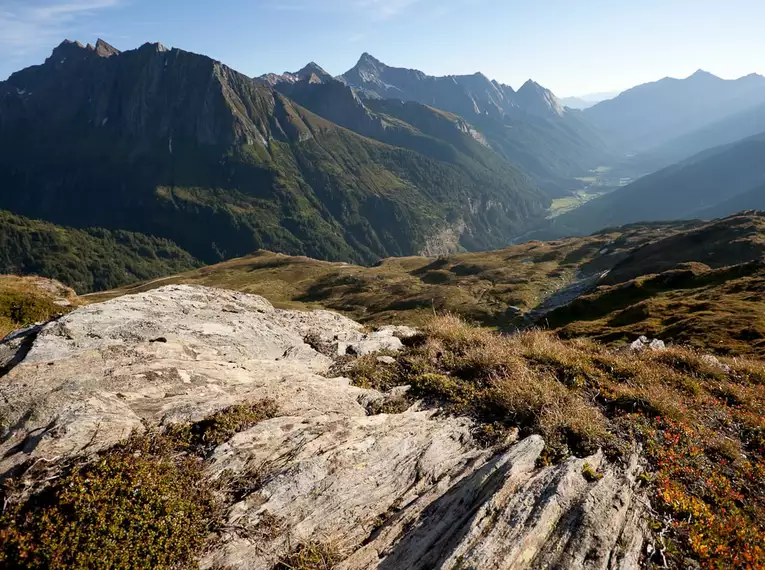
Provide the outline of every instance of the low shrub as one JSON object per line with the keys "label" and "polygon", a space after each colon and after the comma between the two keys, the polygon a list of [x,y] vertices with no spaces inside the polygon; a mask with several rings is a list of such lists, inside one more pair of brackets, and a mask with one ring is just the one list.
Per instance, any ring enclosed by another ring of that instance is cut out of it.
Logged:
{"label": "low shrub", "polygon": [[10,504],[0,519],[0,564],[7,568],[50,569],[78,568],[155,569],[191,568],[196,555],[204,545],[215,510],[212,491],[202,477],[201,459],[178,454],[171,440],[159,434],[136,436],[104,453],[93,462],[73,467],[62,478],[24,502]]}
{"label": "low shrub", "polygon": [[24,569],[161,569],[174,570],[197,567],[196,559],[220,523],[221,512],[216,498],[238,491],[220,488],[226,481],[213,484],[203,477],[204,456],[213,448],[240,432],[276,414],[276,406],[269,400],[230,406],[192,425],[173,426],[164,432],[149,430],[91,458],[82,458],[60,467],[57,475],[32,482],[31,490],[27,473],[24,485],[16,478],[7,479],[0,494],[0,503],[6,505],[0,517],[0,567]]}

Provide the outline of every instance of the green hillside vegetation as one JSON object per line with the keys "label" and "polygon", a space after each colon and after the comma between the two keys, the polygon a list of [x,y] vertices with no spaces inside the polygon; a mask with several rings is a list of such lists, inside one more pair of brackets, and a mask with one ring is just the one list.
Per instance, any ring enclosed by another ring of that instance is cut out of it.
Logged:
{"label": "green hillside vegetation", "polygon": [[[423,144],[385,143],[357,134],[313,113],[278,92],[201,55],[146,44],[139,49],[104,58],[74,44],[65,44],[43,65],[22,70],[0,84],[0,120],[7,135],[0,144],[1,207],[23,215],[81,228],[93,226],[134,231],[170,239],[198,259],[209,264],[262,249],[323,259],[372,264],[385,257],[411,255],[434,248],[446,251],[500,248],[542,215],[549,202],[526,177],[455,128],[451,141],[437,140],[436,134],[412,135]],[[56,61],[66,55],[67,66],[56,66]],[[439,148],[426,153],[428,144]]]}
{"label": "green hillside vegetation", "polygon": [[[452,312],[488,326],[511,328],[523,322],[521,314],[533,308],[547,296],[570,283],[580,270],[587,273],[608,270],[635,247],[684,228],[684,224],[646,224],[589,237],[549,242],[533,242],[496,251],[458,254],[436,258],[420,257],[390,258],[371,268],[275,254],[265,251],[156,281],[88,296],[90,303],[119,295],[141,291],[173,283],[186,283],[226,288],[264,296],[277,306],[284,308],[328,308],[340,311],[365,323],[421,323],[438,311]],[[610,248],[608,256],[599,254],[605,248]]]}
{"label": "green hillside vegetation", "polygon": [[184,271],[201,265],[198,261],[170,241],[125,231],[111,231],[94,228],[82,230],[62,227],[46,222],[32,220],[6,212],[0,211],[0,273],[34,275],[55,279],[82,293],[115,288],[130,283]]}

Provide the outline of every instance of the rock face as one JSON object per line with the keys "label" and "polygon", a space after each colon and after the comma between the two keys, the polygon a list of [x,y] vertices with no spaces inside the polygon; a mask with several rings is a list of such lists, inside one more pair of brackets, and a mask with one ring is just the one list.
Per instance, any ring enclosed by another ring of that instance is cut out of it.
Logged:
{"label": "rock face", "polygon": [[[330,542],[344,554],[343,569],[456,568],[493,569],[549,568],[638,569],[644,540],[641,498],[636,495],[637,455],[626,465],[609,464],[600,453],[585,459],[572,458],[559,465],[541,468],[535,466],[545,444],[538,435],[488,448],[476,444],[470,419],[444,416],[416,405],[401,414],[369,415],[384,394],[350,386],[348,379],[324,377],[337,353],[361,353],[400,347],[399,337],[413,331],[393,327],[370,333],[346,317],[324,311],[307,313],[277,310],[261,297],[201,287],[173,286],[80,308],[55,322],[16,334],[1,345],[0,418],[0,478],[30,461],[50,461],[105,448],[146,425],[195,420],[234,403],[270,398],[277,402],[281,414],[237,435],[213,451],[206,471],[212,479],[228,474],[261,476],[260,490],[227,507],[227,523],[216,544],[200,562],[202,568],[268,569],[295,544],[309,540]],[[267,521],[277,521],[278,533],[261,532]],[[595,469],[603,478],[584,477]]]}

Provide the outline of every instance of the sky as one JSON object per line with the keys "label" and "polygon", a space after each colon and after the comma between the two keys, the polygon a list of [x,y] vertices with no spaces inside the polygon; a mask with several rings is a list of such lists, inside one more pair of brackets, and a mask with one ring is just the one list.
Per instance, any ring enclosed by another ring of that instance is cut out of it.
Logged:
{"label": "sky", "polygon": [[757,0],[233,0],[0,0],[0,79],[21,68],[41,63],[64,38],[94,43],[99,36],[119,49],[132,49],[148,41],[208,55],[248,75],[298,70],[312,59],[335,76],[351,68],[365,50],[389,65],[419,69],[431,75],[469,74],[477,71],[516,88],[530,77],[560,96],[616,91],[667,76],[684,78],[700,68],[725,78],[735,78],[755,72],[765,74],[765,2]]}

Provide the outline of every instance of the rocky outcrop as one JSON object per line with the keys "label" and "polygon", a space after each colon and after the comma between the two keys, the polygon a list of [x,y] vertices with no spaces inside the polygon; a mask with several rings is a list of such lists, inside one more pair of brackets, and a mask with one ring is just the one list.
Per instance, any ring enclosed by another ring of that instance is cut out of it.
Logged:
{"label": "rocky outcrop", "polygon": [[[370,414],[384,394],[351,386],[347,379],[325,377],[337,354],[396,350],[410,329],[389,327],[372,333],[341,315],[325,311],[305,312],[277,310],[261,297],[195,286],[172,286],[81,308],[56,321],[12,336],[3,343],[4,376],[0,377],[0,474],[19,473],[31,462],[50,462],[107,448],[136,429],[199,419],[231,404],[269,398],[279,404],[279,416],[240,433],[214,450],[207,463],[207,477],[258,477],[258,490],[227,505],[226,523],[215,545],[200,561],[203,568],[271,569],[279,556],[305,540],[329,542],[343,554],[342,569],[457,568],[492,569],[550,568],[627,569],[639,567],[644,537],[642,500],[635,490],[640,467],[636,454],[627,464],[610,464],[600,453],[588,458],[571,458],[556,466],[536,467],[545,442],[537,435],[487,448],[476,443],[471,419],[443,415],[417,404],[400,414]],[[279,532],[262,532],[265,524]]]}

